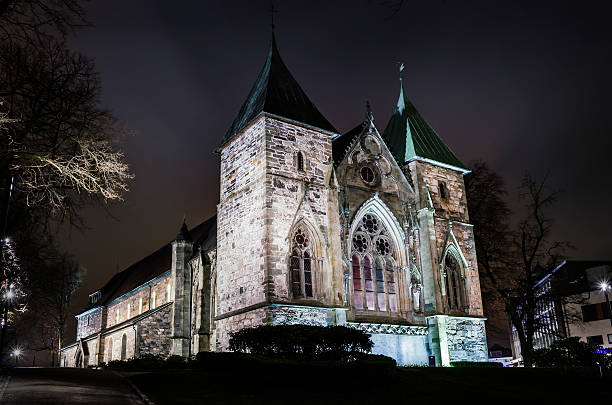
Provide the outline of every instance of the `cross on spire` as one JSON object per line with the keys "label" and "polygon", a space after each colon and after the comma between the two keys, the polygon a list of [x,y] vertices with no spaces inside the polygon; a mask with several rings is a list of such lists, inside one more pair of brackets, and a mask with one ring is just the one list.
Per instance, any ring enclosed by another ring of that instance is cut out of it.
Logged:
{"label": "cross on spire", "polygon": [[278,9],[275,7],[274,0],[271,0],[270,2],[270,6],[268,10],[270,14],[271,22],[271,28],[273,32],[275,28],[274,19],[274,14],[277,13],[278,13]]}

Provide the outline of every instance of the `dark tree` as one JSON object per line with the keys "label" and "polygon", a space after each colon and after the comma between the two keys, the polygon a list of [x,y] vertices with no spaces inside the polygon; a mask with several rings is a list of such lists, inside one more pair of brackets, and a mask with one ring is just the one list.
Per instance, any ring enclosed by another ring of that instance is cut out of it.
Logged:
{"label": "dark tree", "polygon": [[[127,189],[127,182],[132,178],[118,145],[123,134],[112,114],[100,104],[101,83],[92,60],[66,47],[67,36],[77,29],[89,25],[85,17],[84,0],[0,0],[0,238],[10,234],[11,244],[19,264],[19,291],[37,291],[24,298],[26,307],[36,311],[39,320],[47,320],[35,324],[52,331],[40,334],[54,336],[52,347],[61,346],[69,299],[80,276],[81,269],[54,247],[50,224],[66,223],[79,227],[83,224],[79,212],[85,205],[120,200]],[[16,314],[2,330],[3,337],[8,327],[18,328],[15,322],[26,317],[10,309],[6,316]],[[6,289],[16,282],[3,275],[0,287]],[[11,267],[3,255],[3,268]],[[28,314],[29,322],[36,318]]]}
{"label": "dark tree", "polygon": [[511,212],[505,202],[507,193],[502,179],[483,162],[476,162],[472,165],[473,173],[466,177],[466,187],[471,220],[474,225],[474,230],[478,262],[484,286],[483,291],[488,301],[497,301],[503,308],[518,337],[524,362],[528,366],[533,364],[534,336],[547,320],[538,318],[538,306],[542,301],[554,298],[547,294],[541,294],[534,288],[543,276],[549,273],[560,263],[567,244],[555,240],[552,233],[552,219],[549,215],[549,210],[559,196],[559,191],[548,188],[547,179],[538,182],[526,174],[521,183],[519,197],[523,204],[524,216],[518,223],[512,224]]}

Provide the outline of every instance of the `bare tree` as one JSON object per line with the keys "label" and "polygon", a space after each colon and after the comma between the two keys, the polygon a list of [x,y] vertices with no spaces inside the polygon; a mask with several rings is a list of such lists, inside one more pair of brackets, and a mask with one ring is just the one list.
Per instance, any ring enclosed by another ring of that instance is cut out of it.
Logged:
{"label": "bare tree", "polygon": [[527,366],[531,365],[534,348],[534,335],[549,321],[539,316],[539,305],[545,300],[552,300],[551,293],[542,293],[534,288],[542,277],[552,271],[561,261],[567,243],[554,240],[552,229],[553,221],[548,212],[557,199],[559,191],[548,188],[547,177],[538,182],[528,175],[523,176],[519,196],[525,208],[524,218],[514,226],[510,222],[510,210],[505,202],[506,192],[503,180],[482,162],[475,162],[473,166],[473,172],[466,180],[466,185],[470,215],[474,229],[478,263],[486,285],[490,289],[483,289],[483,293],[489,294],[486,300],[495,300],[501,303],[519,339],[523,360]]}
{"label": "bare tree", "polygon": [[85,16],[85,12],[82,0],[0,0],[0,42],[5,43],[11,42],[32,43],[58,36],[64,37],[69,33],[78,28],[90,25]]}
{"label": "bare tree", "polygon": [[82,55],[66,50],[63,44],[56,41],[47,41],[45,47],[14,44],[0,48],[0,95],[3,99],[4,114],[16,120],[4,126],[2,140],[0,144],[0,172],[6,189],[10,178],[14,179],[15,197],[25,199],[27,206],[44,206],[55,214],[66,215],[74,224],[78,223],[78,211],[84,203],[94,200],[121,200],[123,192],[127,191],[127,181],[132,177],[117,145],[122,132],[116,125],[111,113],[99,106],[100,82],[92,62]]}

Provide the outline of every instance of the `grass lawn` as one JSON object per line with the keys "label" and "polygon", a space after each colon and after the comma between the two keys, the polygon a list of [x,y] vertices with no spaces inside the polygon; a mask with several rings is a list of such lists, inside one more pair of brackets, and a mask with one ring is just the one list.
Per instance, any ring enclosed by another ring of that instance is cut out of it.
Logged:
{"label": "grass lawn", "polygon": [[374,365],[353,365],[332,363],[260,362],[229,362],[211,362],[210,366],[205,364],[198,369],[186,370],[162,370],[134,374],[129,377],[149,398],[159,404],[224,404],[233,403],[256,404],[382,404],[435,404],[453,400],[452,404],[506,403],[523,404],[537,403],[548,404],[586,404],[588,400],[608,404],[612,398],[612,378],[599,379],[598,370],[572,369],[566,371],[556,369],[492,368],[396,368]]}

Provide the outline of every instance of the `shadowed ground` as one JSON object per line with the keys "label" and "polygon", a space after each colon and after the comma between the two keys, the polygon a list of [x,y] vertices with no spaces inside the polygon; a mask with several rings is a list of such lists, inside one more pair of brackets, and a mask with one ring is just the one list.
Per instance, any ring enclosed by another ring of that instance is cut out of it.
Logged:
{"label": "shadowed ground", "polygon": [[139,396],[131,387],[127,381],[113,372],[99,370],[68,368],[16,368],[0,370],[0,404],[101,404],[143,404]]}
{"label": "shadowed ground", "polygon": [[167,370],[135,375],[130,378],[149,398],[159,404],[310,404],[437,404],[441,403],[464,404],[551,404],[607,403],[612,396],[612,382],[610,378],[600,379],[597,370],[507,369],[431,368],[400,368],[391,370],[377,367],[351,367],[332,365],[304,365],[270,364],[257,367],[243,367],[228,364],[199,370]]}

